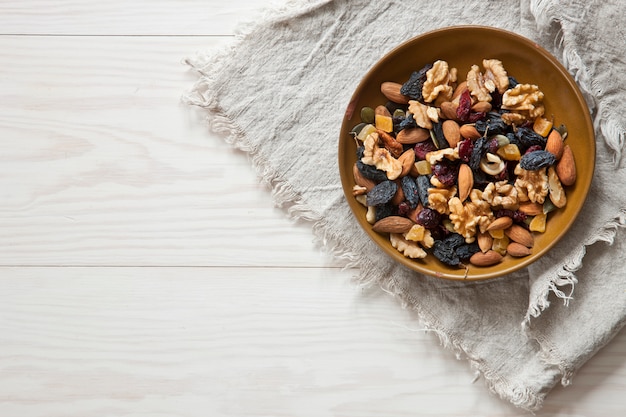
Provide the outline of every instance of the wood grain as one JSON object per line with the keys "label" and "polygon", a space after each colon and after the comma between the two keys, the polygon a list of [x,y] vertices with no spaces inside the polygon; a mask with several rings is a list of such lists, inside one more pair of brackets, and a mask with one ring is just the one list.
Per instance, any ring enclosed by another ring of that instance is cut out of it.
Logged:
{"label": "wood grain", "polygon": [[230,148],[221,137],[210,135],[199,111],[181,103],[181,95],[193,85],[195,77],[181,61],[199,50],[227,43],[230,39],[198,38],[174,38],[60,37],[44,38],[0,36],[0,49],[5,51],[0,72],[0,90],[5,98],[0,103],[0,136],[5,145],[0,156],[0,187],[3,191],[3,204],[0,208],[0,265],[266,265],[323,266],[328,261],[314,246],[310,227],[293,223],[279,210],[274,208],[267,188],[260,184],[245,155]]}

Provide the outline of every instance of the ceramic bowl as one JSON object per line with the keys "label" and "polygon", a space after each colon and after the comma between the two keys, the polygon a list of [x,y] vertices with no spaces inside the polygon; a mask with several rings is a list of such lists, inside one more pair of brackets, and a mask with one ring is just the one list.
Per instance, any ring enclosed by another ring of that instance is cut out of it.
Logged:
{"label": "ceramic bowl", "polygon": [[[489,27],[469,26],[459,26],[436,30],[416,37],[398,46],[386,54],[367,73],[358,85],[346,110],[341,129],[338,148],[340,175],[345,196],[357,221],[380,249],[397,262],[415,271],[437,277],[456,280],[483,280],[502,276],[527,266],[548,252],[567,232],[577,219],[590,187],[595,165],[595,142],[593,126],[588,107],[574,80],[556,58],[534,42],[511,32]],[[403,84],[408,79],[411,73],[436,60],[445,60],[453,67],[458,68],[459,79],[463,81],[472,64],[481,65],[483,58],[494,58],[502,61],[504,68],[521,83],[536,84],[544,94],[545,117],[554,119],[554,126],[564,124],[569,132],[565,142],[572,148],[577,169],[577,178],[575,184],[566,188],[567,202],[565,207],[549,213],[545,233],[534,233],[534,245],[531,256],[517,258],[508,255],[498,264],[486,267],[467,266],[458,268],[445,265],[429,253],[426,258],[414,260],[406,257],[391,246],[388,234],[375,233],[366,219],[366,208],[355,199],[352,192],[354,184],[353,169],[356,159],[356,143],[350,131],[360,122],[360,109],[366,106],[373,108],[388,101],[380,91],[380,84],[388,80]]]}

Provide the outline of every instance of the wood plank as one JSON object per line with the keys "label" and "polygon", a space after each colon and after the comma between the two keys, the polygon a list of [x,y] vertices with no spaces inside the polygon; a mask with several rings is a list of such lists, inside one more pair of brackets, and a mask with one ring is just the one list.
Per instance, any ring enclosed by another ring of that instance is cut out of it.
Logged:
{"label": "wood plank", "polygon": [[9,37],[0,37],[0,90],[4,99],[0,102],[0,188],[2,195],[0,206],[0,265],[166,265],[321,266],[329,261],[314,245],[310,226],[295,223],[273,205],[268,189],[260,183],[246,156],[227,145],[222,138],[208,132],[201,112],[180,102],[181,95],[192,86],[196,78],[182,62],[183,57],[231,42],[230,38]]}
{"label": "wood plank", "polygon": [[243,0],[227,3],[217,0],[193,0],[165,1],[135,0],[131,2],[120,0],[110,0],[102,2],[95,2],[87,0],[60,0],[52,2],[43,0],[7,0],[0,2],[0,34],[52,35],[231,35],[241,21],[251,20],[265,4],[254,0]]}
{"label": "wood plank", "polygon": [[[335,415],[360,417],[385,415],[406,416],[497,415],[503,417],[517,417],[526,414],[489,394],[481,379],[473,384],[474,374],[466,362],[453,360],[453,354],[440,348],[434,335],[421,331],[413,316],[381,291],[360,291],[349,283],[352,272],[311,268],[0,268],[0,293],[4,294],[0,309],[2,360],[0,364],[0,415],[33,417],[122,415],[127,416],[307,416]],[[626,335],[622,331],[617,340],[585,366],[569,389],[556,388],[540,416],[566,416],[574,403],[577,415],[596,416],[599,403],[605,415],[619,415],[626,376]]]}

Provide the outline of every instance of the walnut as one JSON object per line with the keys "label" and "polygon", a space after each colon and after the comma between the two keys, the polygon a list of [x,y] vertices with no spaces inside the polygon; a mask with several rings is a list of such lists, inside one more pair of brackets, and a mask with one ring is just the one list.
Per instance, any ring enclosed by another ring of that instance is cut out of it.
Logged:
{"label": "walnut", "polygon": [[420,127],[427,129],[433,129],[433,122],[438,123],[439,121],[439,113],[436,107],[429,106],[425,105],[419,102],[414,100],[410,100],[409,103],[408,112],[413,114],[416,124]]}
{"label": "walnut", "polygon": [[470,70],[467,75],[467,86],[471,94],[471,95],[475,97],[477,101],[482,102],[490,102],[492,99],[489,89],[485,85],[485,80],[483,75],[477,65],[472,65]]}
{"label": "walnut", "polygon": [[484,79],[485,77],[485,83],[489,89],[491,83],[493,83],[495,88],[489,90],[492,92],[496,90],[501,94],[502,94],[508,89],[509,85],[509,80],[508,75],[506,71],[503,66],[502,62],[496,59],[484,59],[482,63],[485,70]]}
{"label": "walnut", "polygon": [[448,63],[442,60],[438,60],[434,62],[432,69],[428,70],[426,75],[427,77],[422,89],[422,94],[425,102],[434,102],[440,95],[442,101],[451,101],[454,90],[452,83],[456,82],[457,76],[457,72],[456,68],[450,69]]}
{"label": "walnut", "polygon": [[501,115],[501,117],[506,124],[510,125],[514,125],[518,126],[521,125],[527,121],[527,117],[521,114],[510,112],[512,113],[505,113]]}
{"label": "walnut", "polygon": [[514,185],[518,193],[518,200],[521,202],[526,201],[530,201],[541,204],[544,202],[549,190],[548,178],[545,168],[537,170],[524,170],[518,163],[513,173],[518,176]]}
{"label": "walnut", "polygon": [[417,244],[419,243],[407,240],[400,234],[394,233],[390,233],[390,239],[391,245],[404,255],[406,257],[414,259],[421,258],[425,258],[428,254]]}
{"label": "walnut", "polygon": [[505,91],[502,98],[502,109],[509,110],[524,117],[528,120],[532,120],[543,115],[545,110],[543,103],[544,93],[539,90],[538,86],[530,84],[519,84],[511,89]]}
{"label": "walnut", "polygon": [[464,204],[458,197],[453,197],[449,202],[450,213],[449,217],[453,225],[455,231],[464,237],[467,243],[472,243],[476,238],[478,231],[485,233],[486,229],[493,220],[494,216],[491,210],[489,203],[483,200],[481,190],[474,189],[470,194],[470,201]]}
{"label": "walnut", "polygon": [[434,210],[435,210],[441,214],[448,214],[450,211],[448,204],[449,200],[456,195],[457,191],[456,186],[448,188],[428,188],[428,197],[429,207]]}
{"label": "walnut", "polygon": [[518,193],[516,188],[505,180],[504,181],[492,182],[487,185],[483,191],[482,198],[489,203],[493,207],[500,207],[511,210],[516,210],[519,206]]}
{"label": "walnut", "polygon": [[425,156],[426,161],[428,161],[431,166],[436,164],[438,162],[443,161],[444,157],[450,160],[459,160],[459,150],[458,146],[454,148],[446,148],[435,151],[428,152]]}
{"label": "walnut", "polygon": [[391,155],[387,149],[379,147],[379,137],[377,132],[373,132],[368,135],[364,141],[364,153],[361,160],[364,164],[373,165],[378,169],[385,171],[389,180],[396,180],[402,173],[402,163]]}

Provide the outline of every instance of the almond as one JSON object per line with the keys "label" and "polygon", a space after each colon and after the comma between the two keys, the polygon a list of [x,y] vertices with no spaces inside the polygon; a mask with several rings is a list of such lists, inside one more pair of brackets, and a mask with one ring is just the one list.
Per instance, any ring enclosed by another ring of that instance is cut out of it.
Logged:
{"label": "almond", "polygon": [[462,81],[464,82],[459,83],[455,89],[452,97],[453,100],[459,97],[467,88],[467,81]]}
{"label": "almond", "polygon": [[450,102],[449,101],[441,103],[440,108],[443,118],[448,119],[455,120],[457,117],[457,112],[458,104],[456,103]]}
{"label": "almond", "polygon": [[402,84],[397,83],[393,82],[382,82],[380,89],[383,95],[389,100],[396,103],[401,104],[408,104],[410,98],[402,94],[401,91]]}
{"label": "almond", "polygon": [[548,136],[545,148],[545,150],[555,155],[556,159],[559,160],[562,156],[564,148],[564,143],[561,134],[556,129],[552,129]]}
{"label": "almond", "polygon": [[410,230],[414,223],[409,219],[405,217],[399,216],[389,216],[377,221],[372,227],[372,231],[373,230],[378,233],[404,233]]}
{"label": "almond", "polygon": [[528,215],[533,216],[543,213],[543,206],[544,205],[530,201],[526,202],[520,203],[519,207],[519,211],[520,211]]}
{"label": "almond", "polygon": [[411,148],[406,151],[402,153],[398,159],[402,164],[402,171],[400,177],[406,176],[411,170],[414,166],[415,160],[415,153],[414,148]]}
{"label": "almond", "polygon": [[521,244],[529,248],[532,248],[534,244],[534,239],[532,235],[528,230],[523,227],[515,224],[510,227],[504,231],[507,236],[513,241]]}
{"label": "almond", "polygon": [[569,145],[565,145],[563,151],[561,158],[558,162],[556,166],[556,172],[561,182],[565,186],[569,186],[574,184],[576,180],[576,167],[573,153]]}
{"label": "almond", "polygon": [[398,186],[395,194],[391,200],[391,204],[395,206],[397,206],[406,199],[405,196],[404,192],[401,186],[401,184],[399,180],[395,181]]}
{"label": "almond", "polygon": [[375,182],[363,176],[359,170],[356,163],[353,166],[353,174],[356,186],[357,185],[363,187],[365,187],[368,192],[376,185]]}
{"label": "almond", "polygon": [[479,247],[483,253],[487,252],[488,251],[492,248],[493,242],[493,237],[488,233],[478,233],[477,238],[477,242]]}
{"label": "almond", "polygon": [[465,125],[460,126],[460,134],[463,138],[470,139],[477,139],[481,137],[482,136],[473,125],[469,124],[465,124]]}
{"label": "almond", "polygon": [[453,148],[457,145],[460,140],[460,129],[459,125],[456,121],[452,120],[445,120],[442,124],[442,128],[443,134],[446,139],[451,147]]}
{"label": "almond", "polygon": [[486,113],[491,111],[492,107],[491,103],[490,103],[486,101],[480,101],[473,105],[471,108],[474,112],[484,112]]}
{"label": "almond", "polygon": [[507,247],[507,253],[510,255],[514,257],[523,257],[527,256],[531,254],[531,250],[527,247],[519,243],[515,242],[511,242]]}
{"label": "almond", "polygon": [[407,128],[402,130],[398,133],[396,137],[396,141],[402,144],[414,144],[425,141],[431,138],[429,130],[419,127],[415,128]]}
{"label": "almond", "polygon": [[470,193],[473,187],[474,183],[473,173],[471,168],[466,164],[462,164],[459,166],[458,179],[458,190],[459,198],[462,202],[466,200]]}
{"label": "almond", "polygon": [[507,216],[503,216],[496,219],[486,228],[487,231],[496,230],[503,230],[508,228],[513,224],[513,220],[512,218]]}
{"label": "almond", "polygon": [[473,265],[478,266],[489,266],[494,265],[500,262],[504,258],[501,254],[493,250],[489,250],[486,252],[478,252],[471,256],[470,261]]}

